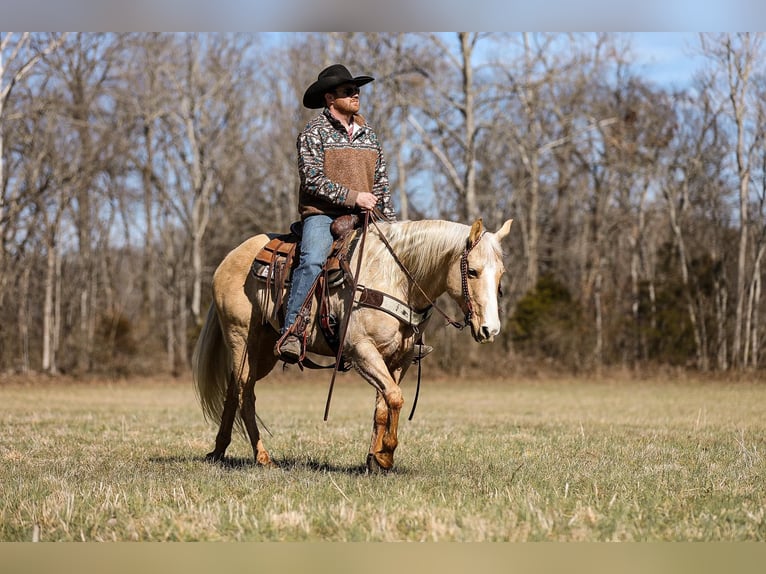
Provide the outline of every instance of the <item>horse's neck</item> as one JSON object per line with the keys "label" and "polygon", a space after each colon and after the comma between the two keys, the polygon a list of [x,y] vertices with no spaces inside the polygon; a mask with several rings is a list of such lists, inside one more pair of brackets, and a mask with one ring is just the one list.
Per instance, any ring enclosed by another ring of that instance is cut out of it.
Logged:
{"label": "horse's neck", "polygon": [[[394,253],[421,289],[411,286],[408,276],[401,278],[401,283],[412,297],[421,298],[420,289],[424,291],[429,299],[435,299],[446,291],[447,277],[451,263],[458,257],[463,243],[462,238],[468,233],[458,224],[440,221],[420,221],[418,222],[400,222],[382,230],[386,235]],[[381,261],[392,259],[390,257],[380,257]],[[399,271],[406,276],[405,271]]]}

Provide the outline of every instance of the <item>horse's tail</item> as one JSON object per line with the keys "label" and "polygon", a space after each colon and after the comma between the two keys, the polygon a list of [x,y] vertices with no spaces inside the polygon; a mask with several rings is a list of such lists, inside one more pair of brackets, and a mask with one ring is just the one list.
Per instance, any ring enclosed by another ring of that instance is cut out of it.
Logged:
{"label": "horse's tail", "polygon": [[218,423],[221,417],[231,371],[231,359],[229,350],[225,343],[221,326],[214,304],[211,304],[205,321],[196,344],[192,358],[192,374],[195,387],[205,418]]}

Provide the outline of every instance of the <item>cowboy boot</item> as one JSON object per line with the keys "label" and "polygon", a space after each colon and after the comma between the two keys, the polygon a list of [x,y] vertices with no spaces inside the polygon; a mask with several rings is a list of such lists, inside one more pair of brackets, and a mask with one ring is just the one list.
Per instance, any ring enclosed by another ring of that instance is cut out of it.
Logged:
{"label": "cowboy boot", "polygon": [[422,343],[418,343],[414,345],[415,353],[413,359],[413,363],[416,363],[421,360],[433,351],[433,347]]}
{"label": "cowboy boot", "polygon": [[285,362],[292,364],[299,362],[302,355],[302,343],[300,338],[293,334],[289,334],[280,340],[275,348],[275,355]]}

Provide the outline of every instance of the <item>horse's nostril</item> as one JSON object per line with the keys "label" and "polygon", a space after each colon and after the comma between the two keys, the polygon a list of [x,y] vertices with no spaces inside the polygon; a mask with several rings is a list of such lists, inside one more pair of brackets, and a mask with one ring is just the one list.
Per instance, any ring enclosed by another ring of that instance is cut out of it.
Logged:
{"label": "horse's nostril", "polygon": [[491,334],[491,332],[489,328],[485,325],[481,327],[481,333],[483,338],[486,339],[490,338]]}

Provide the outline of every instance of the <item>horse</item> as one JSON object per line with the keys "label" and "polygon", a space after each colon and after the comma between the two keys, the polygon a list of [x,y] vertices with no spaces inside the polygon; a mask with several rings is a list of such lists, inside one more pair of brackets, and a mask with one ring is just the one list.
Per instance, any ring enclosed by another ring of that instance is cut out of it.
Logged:
{"label": "horse", "polygon": [[[343,358],[376,392],[372,434],[366,464],[369,472],[389,471],[394,463],[399,417],[404,401],[399,385],[415,355],[415,344],[429,319],[416,325],[406,316],[426,316],[434,301],[445,293],[460,306],[475,342],[491,343],[501,330],[499,313],[500,279],[505,271],[501,243],[508,235],[513,221],[509,218],[495,233],[487,231],[480,217],[471,225],[441,220],[382,222],[370,226],[362,244],[350,257],[350,269],[357,271],[356,286],[349,280],[330,289],[328,307],[336,317],[345,317],[346,310],[351,307],[341,351]],[[256,465],[274,465],[261,439],[255,408],[255,382],[267,376],[279,361],[273,349],[281,334],[274,293],[250,271],[255,256],[270,239],[269,234],[258,234],[244,241],[228,253],[214,272],[212,283],[213,300],[193,352],[192,367],[194,386],[206,419],[220,422],[214,449],[205,458],[211,461],[223,461],[237,413],[249,437]],[[337,357],[317,323],[317,306],[313,304],[306,332],[306,350],[319,356]],[[380,294],[406,310],[398,314],[373,306],[359,304],[359,289]]]}

